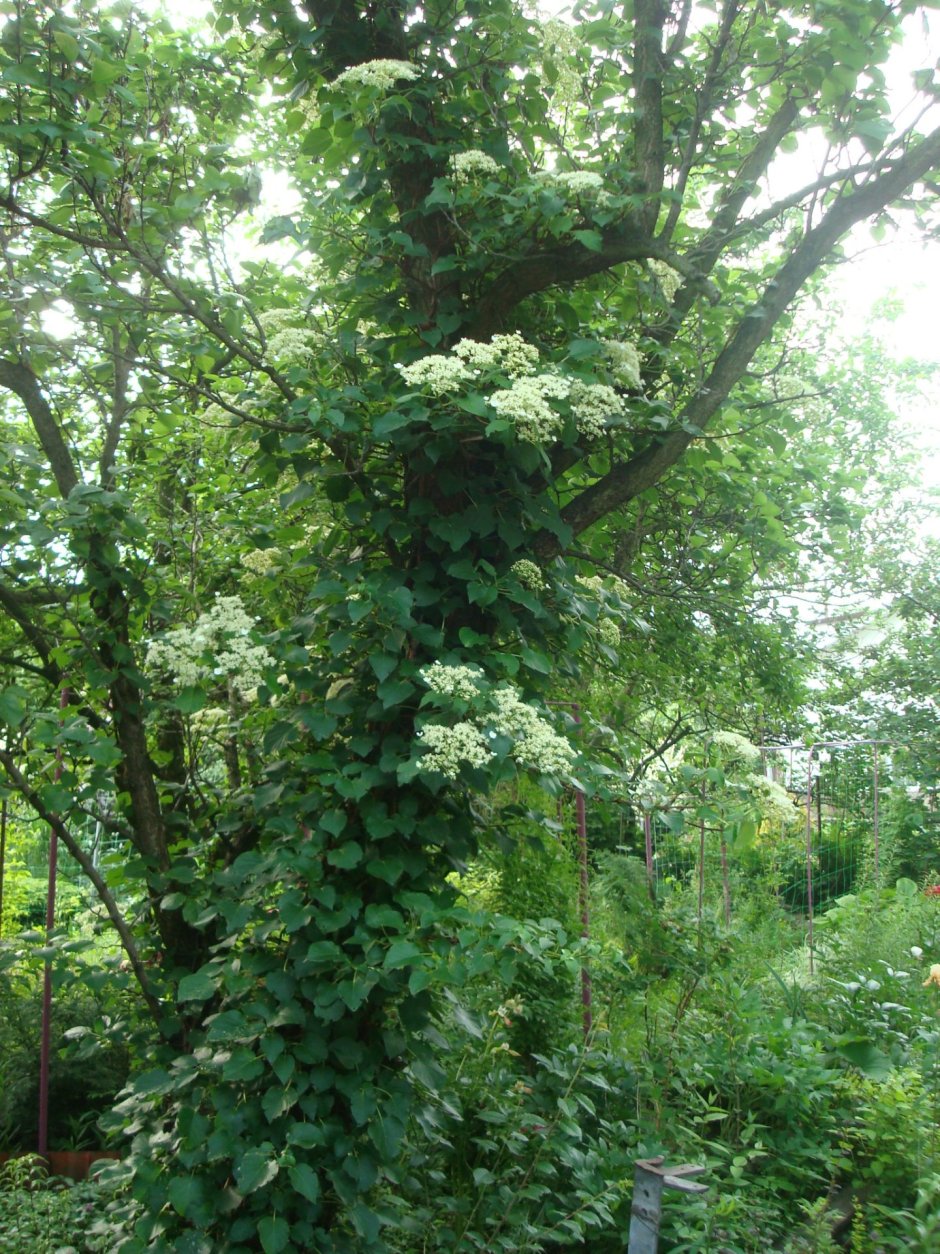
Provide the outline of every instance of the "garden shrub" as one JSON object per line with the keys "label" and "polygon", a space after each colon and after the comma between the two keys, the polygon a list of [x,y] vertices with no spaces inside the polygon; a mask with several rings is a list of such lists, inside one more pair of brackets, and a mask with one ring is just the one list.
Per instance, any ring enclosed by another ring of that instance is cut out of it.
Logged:
{"label": "garden shrub", "polygon": [[13,1254],[112,1254],[116,1234],[106,1214],[113,1194],[111,1187],[96,1177],[79,1183],[48,1175],[44,1163],[33,1155],[8,1161],[0,1167],[0,1249]]}
{"label": "garden shrub", "polygon": [[[48,1137],[50,1149],[94,1148],[103,1144],[96,1119],[112,1106],[115,1096],[125,1085],[131,1061],[130,1033],[122,1028],[123,995],[99,981],[97,992],[78,982],[56,978],[52,1007]],[[42,974],[18,961],[17,951],[7,948],[8,963],[0,964],[0,1148],[7,1150],[35,1150],[38,1134],[40,1028],[42,1011]],[[89,1038],[83,1044],[70,1038],[83,1033]],[[96,1038],[99,1033],[111,1038],[100,1043]]]}

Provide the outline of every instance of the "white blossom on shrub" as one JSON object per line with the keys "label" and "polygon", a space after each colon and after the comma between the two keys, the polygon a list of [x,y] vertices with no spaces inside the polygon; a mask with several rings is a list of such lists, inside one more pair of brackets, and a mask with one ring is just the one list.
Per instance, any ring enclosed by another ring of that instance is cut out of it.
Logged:
{"label": "white blossom on shrub", "polygon": [[603,189],[603,179],[598,173],[583,171],[572,171],[570,172],[546,172],[543,177],[563,191],[575,196],[593,197],[598,195]]}
{"label": "white blossom on shrub", "polygon": [[616,381],[625,387],[640,389],[641,385],[641,363],[638,349],[634,343],[628,341],[602,340],[601,342],[611,366],[611,371]]}
{"label": "white blossom on shrub", "polygon": [[563,420],[547,402],[546,397],[563,399],[570,389],[570,383],[559,375],[542,374],[516,378],[509,389],[499,389],[488,398],[491,406],[500,414],[512,420],[517,438],[533,443],[545,443],[554,440],[562,432]]}
{"label": "white blossom on shrub", "polygon": [[420,765],[422,770],[436,771],[453,780],[457,778],[463,765],[474,767],[484,767],[494,756],[479,728],[468,722],[461,722],[453,725],[427,724],[417,733],[429,751],[422,757]]}
{"label": "white blossom on shrub", "polygon": [[523,586],[531,591],[538,592],[544,590],[547,585],[545,578],[541,570],[535,563],[528,559],[518,559],[510,568],[510,572]]}
{"label": "white blossom on shrub", "polygon": [[398,367],[406,384],[415,387],[424,387],[434,395],[441,396],[459,389],[461,384],[470,379],[472,375],[463,362],[450,356],[435,354],[420,359],[412,364]]}
{"label": "white blossom on shrub", "polygon": [[263,679],[263,671],[274,662],[267,650],[251,640],[254,623],[246,612],[239,597],[218,597],[211,609],[197,618],[195,624],[170,630],[149,646],[145,661],[152,670],[168,672],[183,686],[195,686],[215,680],[226,679],[243,700],[253,700]]}
{"label": "white blossom on shrub", "polygon": [[710,737],[710,744],[718,750],[720,756],[725,760],[736,758],[746,762],[757,763],[760,759],[760,750],[745,737],[736,732],[728,730],[720,730],[713,733]]}
{"label": "white blossom on shrub", "polygon": [[604,432],[608,419],[623,414],[623,400],[610,386],[603,384],[587,384],[578,382],[571,387],[570,400],[578,431],[587,438],[596,438]]}
{"label": "white blossom on shrub", "polygon": [[271,335],[267,342],[266,351],[267,356],[289,364],[301,364],[309,360],[316,348],[320,339],[318,333],[312,330],[295,327],[285,327]]}
{"label": "white blossom on shrub", "polygon": [[607,616],[599,620],[597,624],[597,635],[604,644],[611,648],[615,649],[619,647],[621,642],[620,629],[612,617]]}
{"label": "white blossom on shrub", "polygon": [[478,149],[470,149],[453,155],[450,160],[451,177],[455,184],[467,184],[491,175],[498,175],[501,171],[501,167],[492,157]]}
{"label": "white blossom on shrub", "polygon": [[752,775],[745,781],[753,792],[755,805],[760,814],[762,821],[775,825],[789,826],[801,820],[802,814],[784,787],[772,779],[758,775]]}
{"label": "white blossom on shrub", "polygon": [[544,775],[557,776],[571,772],[575,756],[570,745],[535,708],[526,703],[514,688],[504,686],[487,691],[484,673],[472,667],[433,663],[418,672],[432,690],[443,695],[465,699],[486,698],[476,706],[479,711],[453,724],[426,723],[417,734],[425,750],[418,765],[420,771],[436,771],[452,779],[458,778],[462,765],[483,766],[495,757],[491,744],[500,735],[512,743],[508,755],[521,766],[533,769]]}
{"label": "white blossom on shrub", "polygon": [[240,562],[251,576],[258,578],[263,577],[279,567],[281,560],[279,552],[275,549],[255,549],[241,555]]}
{"label": "white blossom on shrub", "polygon": [[496,335],[487,343],[464,338],[454,346],[453,353],[465,361],[470,366],[483,370],[498,370],[512,378],[532,374],[538,367],[540,356],[538,349],[524,340],[519,332]]}
{"label": "white blossom on shrub", "polygon": [[441,695],[456,697],[466,700],[472,699],[480,694],[480,682],[484,676],[480,668],[462,665],[449,665],[439,662],[435,662],[419,670],[420,676],[432,691]]}
{"label": "white blossom on shrub", "polygon": [[391,59],[377,59],[352,66],[343,71],[331,84],[333,89],[348,87],[375,87],[381,90],[389,90],[399,80],[412,81],[420,76],[419,70],[408,62]]}
{"label": "white blossom on shrub", "polygon": [[667,304],[672,304],[676,294],[683,281],[682,276],[665,262],[657,259],[649,259],[647,264],[657,281]]}
{"label": "white blossom on shrub", "polygon": [[493,730],[515,741],[511,753],[517,761],[532,766],[544,775],[557,775],[571,770],[574,759],[573,751],[566,739],[556,733],[549,723],[534,709],[522,700],[512,688],[500,688],[493,692],[492,699],[495,710],[491,720]]}

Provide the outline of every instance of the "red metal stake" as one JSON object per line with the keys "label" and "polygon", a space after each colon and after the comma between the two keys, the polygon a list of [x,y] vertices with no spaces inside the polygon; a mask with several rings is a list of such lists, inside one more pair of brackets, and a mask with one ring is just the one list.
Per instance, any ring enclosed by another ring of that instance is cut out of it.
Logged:
{"label": "red metal stake", "polygon": [[0,802],[0,936],[2,936],[4,883],[5,863],[7,818],[7,800],[5,796]]}
{"label": "red metal stake", "polygon": [[[37,1153],[44,1158],[48,1150],[49,1081],[51,1047],[52,971],[51,963],[47,957],[44,966],[44,977],[41,1026],[39,1094]],[[57,858],[58,854],[58,831],[53,827],[50,832],[49,860],[46,917],[46,944],[50,944],[55,920]],[[62,776],[61,749],[57,749],[54,779],[58,780]],[[64,709],[68,703],[68,689],[63,689],[60,698],[60,708]]]}
{"label": "red metal stake", "polygon": [[806,865],[808,929],[807,935],[808,949],[808,969],[812,976],[814,969],[814,936],[813,897],[812,848],[812,794],[813,782],[812,769],[815,746],[810,746],[807,767],[806,806]]}
{"label": "red metal stake", "polygon": [[[585,796],[579,788],[576,792],[576,810],[578,845],[579,877],[579,906],[582,938],[586,940],[590,938],[589,864],[587,836]],[[592,982],[590,970],[585,960],[581,967],[581,992],[583,1033],[586,1041],[589,1037],[593,1026],[592,993]],[[581,726],[578,704],[572,704],[573,719],[577,726]]]}

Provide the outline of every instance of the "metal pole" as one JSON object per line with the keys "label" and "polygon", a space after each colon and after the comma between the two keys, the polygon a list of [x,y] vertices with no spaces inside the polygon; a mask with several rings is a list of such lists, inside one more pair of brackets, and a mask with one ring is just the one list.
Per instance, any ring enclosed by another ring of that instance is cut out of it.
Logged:
{"label": "metal pole", "polygon": [[[39,1098],[37,1153],[45,1158],[48,1148],[49,1082],[51,1047],[52,975],[51,961],[47,958],[44,964],[44,977],[41,1020]],[[46,944],[50,943],[55,922],[56,882],[58,851],[58,836],[56,827],[51,827],[50,834],[46,914]],[[60,747],[56,752],[55,781],[62,776],[62,756]],[[68,702],[68,689],[63,689],[60,696],[60,709],[64,709]]]}
{"label": "metal pole", "polygon": [[7,823],[7,799],[5,795],[0,801],[0,936],[2,936],[3,916],[4,878],[5,872],[6,835]]}
{"label": "metal pole", "polygon": [[731,901],[729,871],[726,834],[723,828],[720,845],[720,851],[722,878],[723,908],[724,920],[726,928],[730,928],[731,918]]}
{"label": "metal pole", "polygon": [[[52,973],[51,963],[47,957],[44,966],[44,976],[41,1025],[38,1131],[37,1153],[45,1158],[48,1148],[48,1112],[51,1041]],[[50,943],[55,917],[56,881],[58,846],[57,829],[52,828],[50,834],[46,916],[46,943]]]}
{"label": "metal pole", "polygon": [[698,928],[701,933],[703,922],[705,878],[705,833],[706,829],[704,811],[707,796],[706,791],[706,783],[703,777],[701,789],[701,793],[703,813],[700,820],[699,845],[698,899]]}
{"label": "metal pole", "polygon": [[809,748],[809,756],[807,766],[806,801],[806,862],[808,929],[807,937],[809,956],[809,972],[812,976],[814,970],[813,893],[812,858],[812,791],[813,783],[812,766],[815,746]]}
{"label": "metal pole", "polygon": [[645,845],[645,857],[649,892],[651,900],[655,901],[655,880],[653,856],[652,833],[651,816],[647,811],[643,818]]}
{"label": "metal pole", "polygon": [[[582,939],[590,940],[589,861],[587,836],[585,795],[579,787],[576,792],[576,811],[579,871],[579,905]],[[585,959],[581,966],[582,1027],[585,1040],[589,1038],[593,1025],[592,1000],[592,982],[590,970]],[[580,728],[579,706],[575,702],[572,706],[574,722]]]}
{"label": "metal pole", "polygon": [[872,745],[873,753],[873,830],[874,852],[874,868],[876,887],[880,887],[880,843],[879,820],[879,751],[878,744]]}

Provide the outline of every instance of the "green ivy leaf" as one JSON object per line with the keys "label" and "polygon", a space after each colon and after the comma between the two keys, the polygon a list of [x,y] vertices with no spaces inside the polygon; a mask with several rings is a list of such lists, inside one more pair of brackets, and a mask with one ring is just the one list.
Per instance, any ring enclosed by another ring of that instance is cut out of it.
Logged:
{"label": "green ivy leaf", "polygon": [[258,1234],[264,1254],[279,1254],[287,1248],[290,1242],[290,1227],[286,1220],[278,1216],[270,1216],[260,1219],[258,1226]]}
{"label": "green ivy leaf", "polygon": [[177,1001],[206,1001],[215,996],[218,989],[219,976],[216,972],[203,968],[198,971],[183,977],[180,982],[177,994]]}
{"label": "green ivy leaf", "polygon": [[234,1173],[237,1186],[242,1195],[247,1195],[272,1182],[279,1174],[279,1166],[272,1154],[273,1147],[268,1143],[264,1143],[261,1147],[249,1149],[235,1167]]}

